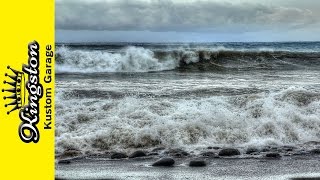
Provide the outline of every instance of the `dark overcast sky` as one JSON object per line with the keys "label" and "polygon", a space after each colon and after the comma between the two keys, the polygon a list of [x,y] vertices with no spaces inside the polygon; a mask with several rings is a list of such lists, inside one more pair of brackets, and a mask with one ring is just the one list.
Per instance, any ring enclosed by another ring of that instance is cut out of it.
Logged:
{"label": "dark overcast sky", "polygon": [[56,42],[94,42],[98,41],[107,42],[129,42],[204,42],[227,41],[320,41],[320,1],[314,0],[240,0],[126,0],[56,0]]}

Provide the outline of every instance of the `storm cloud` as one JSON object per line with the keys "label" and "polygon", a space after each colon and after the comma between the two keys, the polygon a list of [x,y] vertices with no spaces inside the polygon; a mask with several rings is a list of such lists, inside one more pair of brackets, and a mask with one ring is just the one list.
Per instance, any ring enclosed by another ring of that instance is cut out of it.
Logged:
{"label": "storm cloud", "polygon": [[92,30],[105,31],[150,31],[161,32],[165,31],[188,32],[246,32],[277,29],[297,29],[317,23],[317,16],[311,9],[303,8],[284,6],[277,6],[265,3],[260,3],[247,1],[243,2],[235,1],[180,1],[160,0],[156,1],[146,0],[137,0],[133,1],[125,0],[97,0],[93,1],[75,0],[58,0],[56,3],[56,28],[62,30]]}

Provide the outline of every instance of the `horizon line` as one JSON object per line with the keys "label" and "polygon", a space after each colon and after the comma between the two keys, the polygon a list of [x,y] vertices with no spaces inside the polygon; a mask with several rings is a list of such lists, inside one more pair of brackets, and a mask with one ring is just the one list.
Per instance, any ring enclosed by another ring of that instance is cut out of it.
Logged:
{"label": "horizon line", "polygon": [[186,43],[184,44],[191,43],[316,43],[320,42],[320,40],[311,41],[307,40],[303,41],[171,41],[166,42],[154,41],[140,41],[142,42],[136,41],[76,41],[54,42],[59,44],[68,43],[110,43],[108,44],[117,43],[143,43],[141,44],[148,43],[160,44],[163,43]]}

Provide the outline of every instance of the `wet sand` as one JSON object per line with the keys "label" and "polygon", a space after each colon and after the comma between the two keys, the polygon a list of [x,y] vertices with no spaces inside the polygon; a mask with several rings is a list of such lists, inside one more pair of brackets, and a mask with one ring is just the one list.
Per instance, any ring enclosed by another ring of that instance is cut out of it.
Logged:
{"label": "wet sand", "polygon": [[297,156],[295,157],[283,157],[279,159],[255,158],[210,158],[204,159],[207,163],[207,167],[189,167],[188,164],[192,158],[175,158],[175,165],[172,167],[153,167],[150,165],[158,159],[154,158],[137,158],[133,159],[113,160],[100,158],[87,158],[74,160],[69,164],[56,164],[56,179],[155,179],[159,180],[176,179],[264,179],[268,180],[279,179],[290,179],[294,180],[307,179],[320,179],[320,156]]}

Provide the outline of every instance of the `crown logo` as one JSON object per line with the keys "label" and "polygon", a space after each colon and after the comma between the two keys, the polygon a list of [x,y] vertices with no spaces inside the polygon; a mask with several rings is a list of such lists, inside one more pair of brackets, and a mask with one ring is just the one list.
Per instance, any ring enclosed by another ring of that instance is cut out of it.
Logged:
{"label": "crown logo", "polygon": [[24,73],[11,68],[10,66],[7,66],[7,69],[9,69],[14,73],[10,75],[11,74],[5,73],[5,77],[8,77],[8,80],[10,77],[10,81],[3,80],[5,81],[2,83],[10,85],[10,88],[6,89],[2,89],[2,92],[7,92],[12,94],[8,96],[3,96],[4,100],[10,99],[11,101],[10,103],[6,104],[5,103],[5,107],[12,107],[12,109],[8,111],[7,112],[8,115],[12,112],[16,110],[20,109],[24,106],[25,102],[25,92],[24,88],[20,88],[22,87],[21,84],[24,84],[25,80]]}

